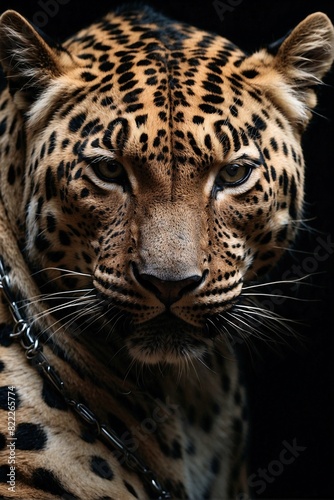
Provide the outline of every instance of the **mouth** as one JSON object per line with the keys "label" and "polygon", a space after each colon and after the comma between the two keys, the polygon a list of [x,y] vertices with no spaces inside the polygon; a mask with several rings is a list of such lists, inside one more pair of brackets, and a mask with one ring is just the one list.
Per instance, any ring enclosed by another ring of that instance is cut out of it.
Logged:
{"label": "mouth", "polygon": [[178,318],[170,313],[165,312],[146,322],[139,324],[133,325],[131,333],[126,337],[126,344],[131,356],[135,359],[146,364],[155,364],[159,363],[178,364],[183,361],[195,357],[201,357],[206,352],[210,339],[205,336],[205,329],[190,324]]}

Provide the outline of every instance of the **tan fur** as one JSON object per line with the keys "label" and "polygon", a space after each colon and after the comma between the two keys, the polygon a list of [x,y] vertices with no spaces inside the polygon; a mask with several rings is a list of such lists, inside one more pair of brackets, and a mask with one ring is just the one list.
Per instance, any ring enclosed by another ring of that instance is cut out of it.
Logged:
{"label": "tan fur", "polygon": [[[237,363],[230,344],[235,342],[234,311],[242,311],[240,304],[244,283],[269,270],[293,241],[303,209],[304,166],[300,140],[317,100],[310,87],[319,82],[333,61],[333,28],[325,14],[310,15],[285,39],[275,56],[264,49],[248,57],[225,39],[164,19],[164,31],[147,12],[134,14],[139,30],[131,30],[134,15],[110,14],[103,21],[110,27],[97,23],[70,38],[62,48],[51,48],[17,12],[9,11],[0,18],[0,59],[9,84],[0,97],[0,119],[6,122],[0,145],[0,250],[14,293],[25,299],[25,314],[46,342],[43,350],[61,377],[71,398],[87,403],[101,421],[120,426],[124,442],[132,432],[131,445],[175,498],[226,498],[249,493],[243,446],[247,429],[245,391],[239,380]],[[45,434],[45,445],[38,450],[28,449],[24,438],[17,444],[16,491],[8,496],[6,483],[0,483],[1,496],[23,500],[129,498],[134,488],[139,499],[149,498],[141,476],[125,468],[106,446],[92,436],[71,411],[51,404],[42,378],[26,360],[19,343],[0,347],[4,368],[0,375],[0,387],[15,385],[19,400],[15,425],[34,424]],[[0,334],[13,324],[4,299],[0,305]],[[97,473],[95,456],[113,471],[112,479]],[[225,181],[234,169],[245,174],[237,183]],[[52,308],[55,297],[61,298],[61,319]],[[1,465],[7,465],[7,449],[1,449]],[[0,419],[0,431],[6,436],[6,419]],[[239,322],[240,333],[249,318]],[[115,33],[108,23],[119,24]],[[89,322],[79,323],[86,313]],[[79,301],[80,310],[72,308]]]}

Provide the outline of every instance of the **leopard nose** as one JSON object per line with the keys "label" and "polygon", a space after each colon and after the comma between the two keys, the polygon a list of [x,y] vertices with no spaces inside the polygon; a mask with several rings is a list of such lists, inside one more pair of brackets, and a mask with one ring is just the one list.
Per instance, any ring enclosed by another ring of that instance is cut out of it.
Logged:
{"label": "leopard nose", "polygon": [[156,296],[164,305],[169,306],[180,299],[183,295],[192,291],[197,288],[204,279],[204,275],[196,274],[177,280],[164,280],[154,275],[145,273],[137,273],[137,279],[142,286],[155,294]]}

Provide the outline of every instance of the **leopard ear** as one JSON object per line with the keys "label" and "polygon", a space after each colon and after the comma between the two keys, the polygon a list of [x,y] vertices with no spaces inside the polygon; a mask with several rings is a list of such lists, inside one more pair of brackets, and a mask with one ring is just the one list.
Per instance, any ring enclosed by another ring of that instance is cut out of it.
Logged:
{"label": "leopard ear", "polygon": [[14,96],[15,101],[20,110],[26,111],[30,106],[47,86],[51,80],[61,75],[63,67],[69,63],[70,57],[65,50],[58,46],[51,46],[32,26],[27,20],[15,11],[7,10],[0,18],[0,61],[7,78],[10,91]]}
{"label": "leopard ear", "polygon": [[321,83],[323,77],[332,65],[334,57],[334,31],[332,23],[325,14],[318,12],[308,16],[284,38],[277,51],[274,61],[274,66],[288,86],[284,90],[283,86],[278,85],[276,96],[280,101],[281,106],[298,122],[305,125],[310,117],[310,111],[316,104],[315,86]]}
{"label": "leopard ear", "polygon": [[334,56],[334,29],[330,19],[323,13],[319,12],[310,15],[304,19],[301,23],[284,38],[277,54],[276,67],[284,72],[292,82],[297,82],[300,87],[320,83],[321,79],[330,68],[332,64]]}

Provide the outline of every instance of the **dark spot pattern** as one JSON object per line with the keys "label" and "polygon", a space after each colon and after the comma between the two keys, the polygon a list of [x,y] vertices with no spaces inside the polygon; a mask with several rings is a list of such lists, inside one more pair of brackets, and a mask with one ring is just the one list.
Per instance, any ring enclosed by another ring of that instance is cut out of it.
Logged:
{"label": "dark spot pattern", "polygon": [[[71,75],[71,83],[62,96],[50,97],[50,105],[39,111],[36,127],[42,131],[31,138],[26,172],[16,161],[16,152],[25,149],[25,133],[9,116],[0,114],[0,137],[14,137],[1,151],[6,159],[3,177],[10,192],[21,192],[25,181],[25,213],[18,222],[22,228],[26,225],[26,240],[19,243],[29,250],[28,260],[32,270],[45,269],[38,277],[46,291],[59,292],[59,302],[64,305],[68,291],[93,289],[106,325],[114,324],[128,354],[144,363],[151,356],[164,363],[198,354],[209,370],[215,373],[215,356],[203,353],[226,327],[225,314],[237,303],[244,283],[268,272],[293,239],[302,208],[301,184],[303,161],[300,145],[292,132],[293,124],[263,85],[263,72],[270,79],[270,68],[258,56],[247,55],[225,39],[169,20],[145,7],[139,15],[135,9],[127,14],[121,9],[114,16],[108,15],[64,44],[65,48],[81,61]],[[209,439],[224,414],[224,400],[232,401],[235,412],[231,422],[235,451],[241,444],[246,419],[243,395],[221,363],[218,392],[225,396],[218,401],[210,396],[205,407],[201,406],[199,390],[184,410],[186,423],[192,433],[199,432]],[[198,459],[201,452],[198,441],[168,431],[148,415],[144,404],[135,404],[119,395],[120,408],[135,417],[158,447],[167,460]],[[48,446],[48,431],[37,423],[20,421],[17,426],[17,450],[40,451]],[[75,498],[61,483],[55,472],[46,468],[37,468],[30,479],[33,487],[62,498]],[[110,462],[92,451],[97,438],[92,430],[81,427],[80,438],[85,446],[92,445],[89,470],[101,479],[112,481],[115,473]],[[67,404],[44,380],[40,398],[58,418],[66,418]],[[133,447],[137,446],[133,428],[113,413],[106,414],[109,425]],[[214,448],[206,464],[209,475],[218,476],[226,458]],[[187,498],[185,484],[169,476],[165,484],[175,498]],[[191,271],[192,245],[199,271],[198,280],[178,279]],[[0,343],[7,348],[12,342],[9,325],[0,325]],[[124,492],[135,499],[142,495],[130,482],[122,477]],[[0,387],[0,408],[7,409],[7,387]],[[72,368],[83,380],[91,377],[71,359]],[[236,479],[242,461],[236,451],[236,463],[232,469],[232,479]],[[250,175],[233,183],[233,176],[246,167]],[[213,486],[207,485],[198,495],[209,499]],[[69,309],[58,310],[60,321],[67,322]],[[68,362],[67,353],[60,348],[56,353],[63,362]],[[111,333],[99,325],[99,335],[107,337]],[[93,311],[89,326],[95,332],[95,316]],[[222,179],[227,168],[232,180]],[[157,274],[151,275],[146,272],[145,264]],[[18,387],[16,409],[21,404]],[[176,416],[162,413],[166,420]],[[0,433],[0,449],[5,437]],[[0,361],[0,372],[7,368]],[[9,468],[0,468],[3,475]],[[113,498],[97,496],[98,500]],[[7,104],[2,102],[1,113]]]}
{"label": "dark spot pattern", "polygon": [[60,482],[53,472],[45,468],[38,468],[33,471],[31,480],[34,487],[41,490],[51,494],[60,496],[62,498],[68,498],[72,500],[79,500],[77,496],[68,491],[64,489]]}
{"label": "dark spot pattern", "polygon": [[[8,386],[3,386],[1,387],[0,388],[0,409],[7,411],[8,411],[8,400],[9,392],[12,392]],[[21,399],[19,393],[19,392],[16,387],[15,390],[15,409],[19,408],[21,403]]]}
{"label": "dark spot pattern", "polygon": [[[6,464],[4,465],[0,465],[0,483],[7,483],[8,479],[8,475],[9,475],[11,471],[10,470],[10,466]],[[17,475],[16,478],[17,480]]]}
{"label": "dark spot pattern", "polygon": [[107,461],[101,457],[97,456],[93,456],[91,459],[90,463],[91,469],[95,474],[104,479],[111,480],[114,478],[114,474],[109,465]]}
{"label": "dark spot pattern", "polygon": [[0,324],[0,345],[2,345],[4,347],[8,347],[13,343],[13,339],[9,336],[12,332],[12,328],[10,325],[4,324]]}
{"label": "dark spot pattern", "polygon": [[16,448],[22,450],[40,450],[44,449],[47,443],[47,436],[43,429],[41,425],[30,423],[19,423],[16,428],[15,432],[16,442]]}
{"label": "dark spot pattern", "polygon": [[135,489],[128,481],[124,480],[123,481],[123,482],[126,488],[131,495],[135,498],[139,498],[137,493]]}
{"label": "dark spot pattern", "polygon": [[7,437],[2,433],[0,433],[0,450],[5,449],[6,447],[7,441]]}
{"label": "dark spot pattern", "polygon": [[43,400],[46,404],[48,406],[51,408],[55,408],[59,410],[65,411],[69,408],[65,401],[63,397],[61,397],[55,389],[51,385],[47,380],[43,380],[43,384],[42,393],[41,395]]}
{"label": "dark spot pattern", "polygon": [[15,184],[16,178],[16,173],[15,168],[13,164],[11,164],[8,170],[7,179],[8,183],[11,185]]}

